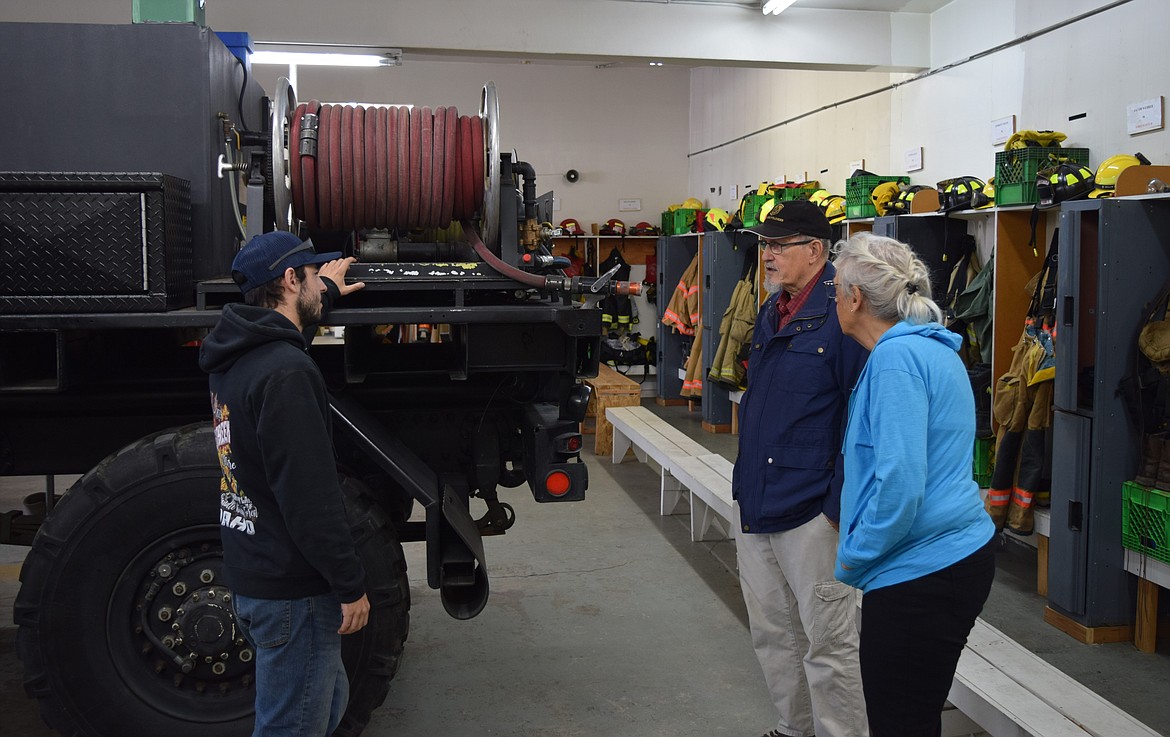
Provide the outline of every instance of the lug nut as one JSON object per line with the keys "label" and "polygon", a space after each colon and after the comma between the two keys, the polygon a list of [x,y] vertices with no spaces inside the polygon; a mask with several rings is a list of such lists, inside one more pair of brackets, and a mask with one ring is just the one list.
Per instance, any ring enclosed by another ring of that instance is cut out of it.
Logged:
{"label": "lug nut", "polygon": [[253,657],[253,653],[251,649],[245,648],[240,651],[239,655],[239,659],[243,662],[250,662]]}
{"label": "lug nut", "polygon": [[222,662],[217,662],[212,665],[212,672],[216,675],[223,675],[226,671],[226,665]]}
{"label": "lug nut", "polygon": [[164,607],[159,610],[157,615],[159,620],[165,622],[169,621],[172,618],[173,612],[170,607]]}
{"label": "lug nut", "polygon": [[172,588],[172,592],[177,596],[182,596],[186,594],[187,588],[183,582],[179,581],[174,584]]}
{"label": "lug nut", "polygon": [[158,576],[163,579],[169,579],[174,573],[174,567],[168,563],[163,563],[158,566],[157,571]]}
{"label": "lug nut", "polygon": [[200,579],[202,583],[209,584],[214,580],[215,576],[213,571],[209,569],[205,569],[200,572]]}
{"label": "lug nut", "polygon": [[212,656],[205,656],[204,661],[205,663],[210,664],[214,661]]}
{"label": "lug nut", "polygon": [[173,648],[175,644],[175,640],[173,636],[169,635],[165,635],[162,639],[163,644],[169,648]]}
{"label": "lug nut", "polygon": [[225,592],[222,597],[223,601],[226,602],[230,602],[231,600],[231,594],[227,592]]}

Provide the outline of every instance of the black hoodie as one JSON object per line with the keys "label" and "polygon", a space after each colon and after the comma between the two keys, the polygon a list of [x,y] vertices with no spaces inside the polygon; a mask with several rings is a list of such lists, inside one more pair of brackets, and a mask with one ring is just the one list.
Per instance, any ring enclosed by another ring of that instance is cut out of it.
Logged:
{"label": "black hoodie", "polygon": [[201,346],[199,364],[210,376],[210,389],[218,455],[222,471],[220,515],[225,571],[230,588],[238,594],[262,599],[294,599],[335,592],[344,604],[360,599],[364,592],[364,573],[347,526],[332,449],[331,428],[324,380],[315,362],[307,355],[307,340],[286,317],[272,309],[229,303]]}

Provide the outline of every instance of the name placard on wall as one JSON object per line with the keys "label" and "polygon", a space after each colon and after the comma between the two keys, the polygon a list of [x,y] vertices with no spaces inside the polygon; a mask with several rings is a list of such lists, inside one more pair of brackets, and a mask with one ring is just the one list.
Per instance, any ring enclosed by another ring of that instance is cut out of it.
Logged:
{"label": "name placard on wall", "polygon": [[916,147],[908,149],[904,152],[904,163],[906,172],[913,172],[923,170],[923,147]]}
{"label": "name placard on wall", "polygon": [[625,212],[632,211],[641,211],[641,199],[621,199],[619,202],[619,211]]}
{"label": "name placard on wall", "polygon": [[1016,120],[1015,115],[1011,115],[991,121],[991,145],[1001,145],[1007,142],[1011,136],[1016,132]]}
{"label": "name placard on wall", "polygon": [[1127,108],[1127,132],[1131,135],[1162,129],[1164,125],[1163,120],[1163,95],[1158,97],[1131,104]]}

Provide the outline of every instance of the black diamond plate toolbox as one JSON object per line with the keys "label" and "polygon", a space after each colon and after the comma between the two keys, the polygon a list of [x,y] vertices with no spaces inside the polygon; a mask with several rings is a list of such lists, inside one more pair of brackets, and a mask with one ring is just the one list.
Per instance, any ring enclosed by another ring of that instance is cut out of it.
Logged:
{"label": "black diamond plate toolbox", "polygon": [[0,312],[14,314],[166,311],[194,304],[191,198],[189,181],[161,173],[0,172]]}

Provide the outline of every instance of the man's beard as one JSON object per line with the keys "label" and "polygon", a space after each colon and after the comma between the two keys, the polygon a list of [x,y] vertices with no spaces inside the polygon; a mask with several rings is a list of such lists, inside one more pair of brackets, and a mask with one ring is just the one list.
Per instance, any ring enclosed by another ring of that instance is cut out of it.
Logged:
{"label": "man's beard", "polygon": [[320,295],[316,295],[316,300],[314,296],[306,287],[303,282],[301,288],[298,292],[296,303],[296,311],[299,323],[304,327],[317,324],[321,317],[321,304]]}

